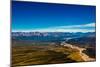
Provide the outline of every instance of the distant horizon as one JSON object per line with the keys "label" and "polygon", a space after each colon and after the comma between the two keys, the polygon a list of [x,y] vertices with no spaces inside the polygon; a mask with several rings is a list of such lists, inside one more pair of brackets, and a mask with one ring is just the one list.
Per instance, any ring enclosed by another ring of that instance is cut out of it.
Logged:
{"label": "distant horizon", "polygon": [[25,2],[13,1],[12,6],[12,32],[95,32],[96,14],[96,10],[95,12],[96,7],[94,6],[87,6],[77,5],[61,4],[47,3],[31,2]]}
{"label": "distant horizon", "polygon": [[[96,31],[87,32],[89,31],[85,32],[58,32],[54,31],[56,32],[50,32],[51,33],[96,33]],[[48,32],[44,32],[36,31],[12,31],[12,33],[15,32],[27,32],[25,33],[34,32],[45,33],[49,33],[49,31]]]}

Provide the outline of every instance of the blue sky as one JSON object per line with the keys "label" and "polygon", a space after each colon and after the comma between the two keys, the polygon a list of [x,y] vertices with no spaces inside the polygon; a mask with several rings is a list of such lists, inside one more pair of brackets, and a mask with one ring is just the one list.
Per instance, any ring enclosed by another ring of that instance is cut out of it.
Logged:
{"label": "blue sky", "polygon": [[46,3],[30,2],[13,1],[12,6],[12,31],[32,31],[49,32],[94,32],[95,30],[95,24],[96,20],[95,11],[96,7],[94,6],[88,6],[76,5],[60,4],[52,4],[54,3],[50,4]]}

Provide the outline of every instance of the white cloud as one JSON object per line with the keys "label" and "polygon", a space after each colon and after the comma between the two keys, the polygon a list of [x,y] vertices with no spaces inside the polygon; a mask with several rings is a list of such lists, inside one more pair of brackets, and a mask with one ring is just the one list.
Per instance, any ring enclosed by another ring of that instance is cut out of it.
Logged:
{"label": "white cloud", "polygon": [[[17,30],[14,32],[18,31],[20,31],[24,32],[22,31],[27,32],[95,32],[95,23],[92,23],[88,24],[76,25],[62,26],[51,27],[38,29],[30,30]],[[88,29],[89,28],[91,29]]]}
{"label": "white cloud", "polygon": [[95,23],[91,23],[87,24],[77,25],[75,25],[63,26],[52,27],[55,28],[82,28],[91,27],[95,27]]}
{"label": "white cloud", "polygon": [[82,29],[40,29],[38,30],[33,30],[31,31],[43,32],[95,32],[95,30]]}
{"label": "white cloud", "polygon": [[83,25],[86,27],[95,27],[95,23],[92,23],[88,24]]}

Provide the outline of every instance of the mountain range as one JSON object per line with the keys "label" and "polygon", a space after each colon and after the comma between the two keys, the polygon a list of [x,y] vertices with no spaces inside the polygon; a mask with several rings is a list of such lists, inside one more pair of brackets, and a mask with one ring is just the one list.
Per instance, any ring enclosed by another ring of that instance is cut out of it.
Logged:
{"label": "mountain range", "polygon": [[88,36],[93,37],[95,36],[95,32],[89,32],[85,33],[79,32],[74,33],[64,32],[12,32],[12,40],[27,40],[40,41],[62,41],[71,39],[83,37],[88,37],[86,36],[90,37]]}

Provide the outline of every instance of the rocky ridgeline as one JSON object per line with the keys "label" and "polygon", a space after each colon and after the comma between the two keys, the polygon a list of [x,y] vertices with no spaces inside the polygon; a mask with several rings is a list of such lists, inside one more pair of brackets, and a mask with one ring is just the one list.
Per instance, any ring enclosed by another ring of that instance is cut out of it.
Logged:
{"label": "rocky ridgeline", "polygon": [[67,48],[65,49],[70,48],[73,50],[72,54],[71,54],[67,57],[73,59],[71,60],[82,61],[95,61],[95,59],[94,58],[90,58],[89,56],[82,52],[87,49],[79,47],[69,44],[68,44],[64,42],[62,42],[61,45],[62,46]]}

